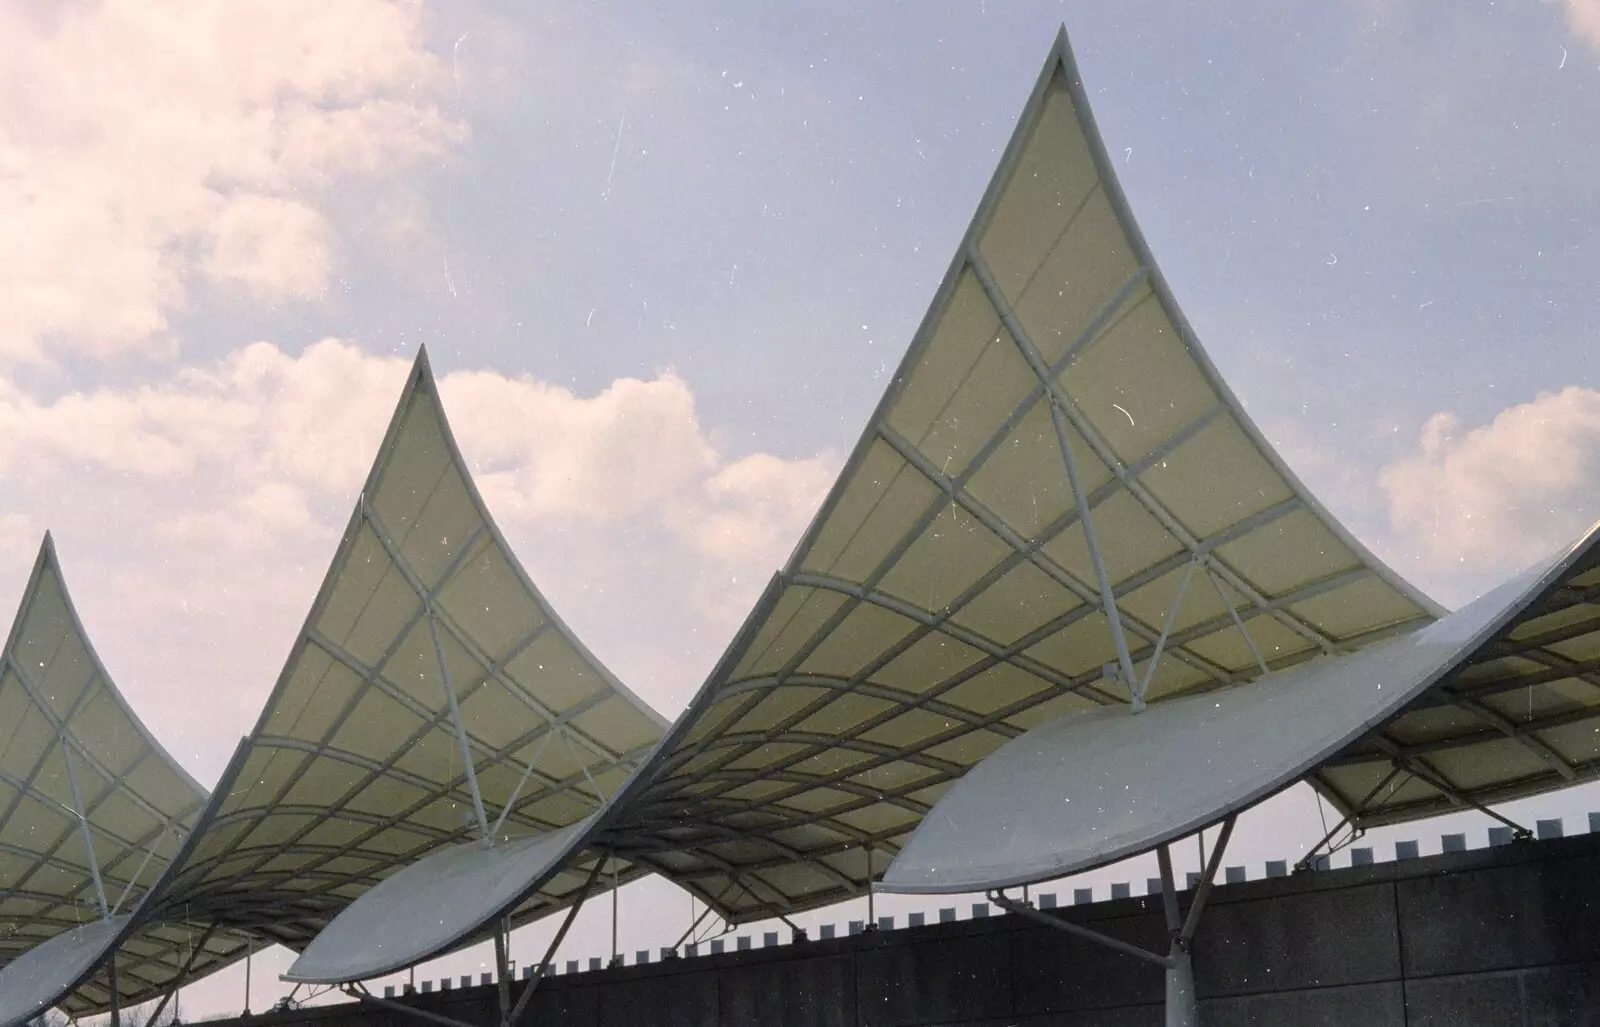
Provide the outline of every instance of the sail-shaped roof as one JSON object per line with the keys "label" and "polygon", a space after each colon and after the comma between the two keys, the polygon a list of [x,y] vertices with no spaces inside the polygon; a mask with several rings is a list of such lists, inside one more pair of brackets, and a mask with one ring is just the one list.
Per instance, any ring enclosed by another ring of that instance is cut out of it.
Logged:
{"label": "sail-shaped roof", "polygon": [[[155,916],[186,915],[253,929],[298,951],[347,905],[395,871],[455,844],[539,836],[580,822],[604,804],[661,736],[666,723],[604,669],[555,615],[516,560],[483,505],[448,428],[425,354],[419,356],[328,574],[255,730],[240,745],[163,891]],[[569,902],[597,855],[579,854],[514,913],[519,921]],[[622,865],[616,872],[624,881],[639,871]]]}
{"label": "sail-shaped roof", "polygon": [[1150,703],[1240,681],[1323,654],[1352,650],[1422,625],[1441,611],[1363,550],[1316,502],[1262,439],[1195,339],[1134,222],[1098,134],[1064,34],[1059,37],[999,167],[906,358],[816,520],[662,750],[611,816],[609,841],[657,865],[736,922],[824,904],[862,891],[950,783],[1009,739],[1052,717],[1132,699]]}
{"label": "sail-shaped roof", "polygon": [[[46,535],[0,660],[0,1022],[37,1013],[36,1002],[21,1008],[33,976],[22,958],[48,944],[72,946],[80,931],[92,950],[113,936],[103,926],[108,918],[123,925],[175,854],[205,802],[207,794],[161,746],[129,708],[96,655],[67,592],[52,540]],[[197,934],[179,923],[141,931],[129,939],[119,965],[118,986],[125,1000],[147,995],[173,981],[194,957]],[[100,959],[92,957],[65,978],[55,979],[44,1006],[60,1001],[72,1014],[101,1010],[110,1004],[109,974],[91,974]],[[229,933],[209,937],[194,966],[219,965],[243,954],[248,938]]]}

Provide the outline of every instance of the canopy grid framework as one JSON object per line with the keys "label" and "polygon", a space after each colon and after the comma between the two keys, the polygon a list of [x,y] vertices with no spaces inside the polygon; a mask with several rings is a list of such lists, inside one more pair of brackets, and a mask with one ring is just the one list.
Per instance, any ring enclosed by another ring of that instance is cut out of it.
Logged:
{"label": "canopy grid framework", "polygon": [[1198,345],[1134,223],[1096,129],[1063,33],[1058,39],[998,169],[906,358],[816,520],[686,714],[607,821],[604,843],[659,869],[735,923],[788,913],[861,894],[947,787],[1010,738],[1053,718],[1107,704],[1141,705],[1234,683],[1317,656],[1354,650],[1428,623],[1442,611],[1365,552],[1307,493],[1260,436]]}
{"label": "canopy grid framework", "polygon": [[[666,723],[621,684],[582,646],[530,582],[485,509],[451,435],[425,354],[419,355],[336,556],[255,730],[242,742],[163,888],[154,916],[186,915],[253,930],[298,952],[346,906],[389,875],[442,849],[462,843],[494,845],[564,829],[589,817],[615,792],[662,733]],[[518,924],[570,902],[600,854],[578,854],[508,914]],[[641,872],[624,864],[613,869],[621,881]]]}
{"label": "canopy grid framework", "polygon": [[[96,655],[68,594],[51,537],[45,536],[0,660],[0,992],[0,1014],[16,1013],[9,1000],[23,1001],[22,957],[46,944],[71,945],[71,935],[109,921],[122,922],[144,900],[153,882],[173,858],[205,802],[207,794],[158,743],[129,708]],[[184,922],[145,926],[124,940],[116,986],[126,1000],[154,992],[190,973],[206,973],[243,956],[252,939],[236,932],[214,932],[206,939]],[[91,973],[62,1004],[71,1015],[105,1008],[111,1002],[111,973],[96,960]]]}
{"label": "canopy grid framework", "polygon": [[1458,666],[1404,712],[1313,772],[1309,779],[1359,829],[1500,803],[1595,779],[1600,775],[1600,545],[1591,540],[1570,573],[1531,604],[1510,628]]}
{"label": "canopy grid framework", "polygon": [[[1550,599],[1593,573],[1600,556],[1599,525],[1574,544],[1433,624],[1357,652],[1315,660],[1226,688],[1174,698],[1133,717],[1122,710],[1100,709],[1056,719],[1015,739],[978,765],[945,794],[909,840],[879,884],[885,891],[951,893],[1019,887],[1086,871],[1166,845],[1218,823],[1301,779],[1374,729],[1384,730],[1401,711],[1547,616]],[[1368,790],[1381,795],[1403,768]]]}

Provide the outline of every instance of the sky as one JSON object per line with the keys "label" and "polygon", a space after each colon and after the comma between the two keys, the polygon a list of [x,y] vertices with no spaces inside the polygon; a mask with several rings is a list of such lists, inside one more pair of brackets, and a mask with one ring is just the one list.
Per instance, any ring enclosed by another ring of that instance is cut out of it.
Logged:
{"label": "sky", "polygon": [[[1453,608],[1573,537],[1600,516],[1600,370],[1590,356],[1599,325],[1600,2],[1349,0],[1289,7],[1238,2],[674,3],[493,4],[474,0],[0,0],[0,609],[14,610],[44,530],[53,531],[68,584],[104,664],[155,734],[202,783],[212,782],[259,712],[324,572],[418,346],[427,345],[456,434],[491,509],[535,582],[596,654],[663,714],[679,713],[800,534],[875,405],[950,260],[1059,26],[1064,22],[1131,205],[1197,335],[1261,429],[1332,512],[1402,574]],[[1239,862],[1298,856],[1320,833],[1316,803],[1302,790],[1273,800],[1240,829]],[[620,909],[624,950],[669,944],[687,926],[689,898],[656,881],[624,889]],[[240,1008],[239,973],[187,989],[185,1016]],[[568,942],[572,958],[609,950],[609,911],[588,911]],[[1600,808],[1591,785],[1519,807],[1531,816]],[[265,955],[253,975],[258,1010],[286,959]],[[1461,818],[1400,831],[1434,838]],[[513,948],[532,952],[543,926],[519,934]],[[1106,873],[1143,882],[1138,866]]]}

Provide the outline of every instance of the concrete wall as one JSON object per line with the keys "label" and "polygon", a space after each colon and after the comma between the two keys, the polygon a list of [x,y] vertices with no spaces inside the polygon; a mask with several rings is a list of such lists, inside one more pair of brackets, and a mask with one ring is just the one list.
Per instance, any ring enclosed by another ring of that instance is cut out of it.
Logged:
{"label": "concrete wall", "polygon": [[[1254,1025],[1358,1027],[1600,1027],[1600,834],[1218,887],[1196,939],[1195,965],[1204,1021],[1214,1027]],[[935,1027],[939,1025],[1054,1027],[1156,1027],[1162,1023],[1160,969],[1014,916],[995,917],[555,977],[544,982],[522,1023],[533,1027]],[[1058,911],[1115,936],[1163,951],[1165,930],[1157,899],[1143,896]],[[411,1015],[346,1006],[254,1017],[251,1025],[315,1024],[319,1027],[423,1027]],[[495,989],[479,987],[406,998],[418,1008],[477,1024],[498,1024]]]}

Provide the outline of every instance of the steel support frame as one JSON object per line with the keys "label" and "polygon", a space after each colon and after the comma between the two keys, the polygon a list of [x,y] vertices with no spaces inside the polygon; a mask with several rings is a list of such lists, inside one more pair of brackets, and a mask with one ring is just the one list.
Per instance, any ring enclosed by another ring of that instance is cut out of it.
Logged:
{"label": "steel support frame", "polygon": [[[998,284],[977,246],[969,242],[964,248],[963,257],[996,314],[1027,364],[1041,383],[1052,404],[1052,419],[1068,420],[1116,477],[1127,478],[1126,471],[1098,435],[1083,420],[1072,401],[1055,380],[1056,369],[1048,366]],[[1286,626],[1327,653],[1338,649],[1330,638],[1311,625],[1294,617],[1283,618],[1263,596],[1236,575],[1227,574],[1227,580],[1254,608],[1268,614],[1278,614]],[[1147,490],[1130,478],[1124,484],[1135,499],[1189,550],[1198,553],[1197,542]]]}
{"label": "steel support frame", "polygon": [[458,743],[483,844],[493,844],[477,776],[474,758],[461,715],[452,675],[443,651],[433,605],[429,601],[426,617],[433,646],[439,666]]}
{"label": "steel support frame", "polygon": [[[1317,853],[1335,837],[1342,828],[1353,823],[1370,802],[1401,773],[1407,769],[1399,762],[1395,761],[1392,766],[1390,772],[1345,814],[1307,852],[1294,866],[1295,872],[1299,873],[1313,869]],[[1330,848],[1330,855],[1334,848]]]}
{"label": "steel support frame", "polygon": [[[500,997],[500,1027],[510,1027],[522,1016],[537,987],[549,968],[550,962],[587,899],[605,861],[597,860],[595,866],[573,903],[556,934],[514,1005],[509,1004],[509,964],[506,957],[508,942],[507,935],[508,921],[503,919],[496,924],[495,939]],[[343,993],[358,1002],[409,1016],[446,1027],[479,1027],[483,1026],[417,1008],[408,1004],[373,995],[362,982],[353,982],[340,987]]]}
{"label": "steel support frame", "polygon": [[[966,247],[966,262],[1016,347],[1045,392],[1057,441],[1063,458],[1100,595],[1100,608],[1108,620],[1122,677],[1128,692],[1133,713],[1140,713],[1146,706],[1139,678],[1135,673],[1115,594],[1094,529],[1092,512],[1081,479],[1071,441],[1072,427],[1064,398],[1053,378],[1053,368],[1047,365],[1000,289],[975,244]],[[1224,595],[1211,566],[1209,555],[1201,555],[1186,532],[1178,535],[1205,565],[1205,571],[1263,673],[1267,673],[1267,665],[1234,606]],[[1326,650],[1330,641],[1314,632],[1314,640]],[[1245,590],[1247,603],[1261,598]],[[1086,443],[1095,449],[1094,439],[1085,438]],[[1108,464],[1115,475],[1119,465]],[[1137,497],[1140,490],[1129,488]]]}
{"label": "steel support frame", "polygon": [[547,949],[514,1006],[503,1016],[501,1027],[512,1027],[526,1009],[538,985],[547,973],[554,955],[570,929],[578,913],[588,898],[604,866],[604,860],[597,857],[594,867]]}
{"label": "steel support frame", "polygon": [[70,792],[81,831],[102,920],[109,920],[110,912],[98,860],[93,844],[92,835],[78,788],[76,775],[70,751],[70,746],[64,733],[58,732],[57,739],[66,768]]}
{"label": "steel support frame", "polygon": [[208,926],[197,943],[192,947],[188,958],[182,965],[171,986],[163,995],[156,1007],[144,1021],[147,1027],[157,1027],[161,1013],[181,989],[199,958],[205,951],[205,946],[216,932],[220,925],[214,922]]}
{"label": "steel support frame", "polygon": [[1512,830],[1514,839],[1522,840],[1532,838],[1532,831],[1457,789],[1449,779],[1420,758],[1404,754],[1400,748],[1380,733],[1374,739],[1374,744],[1416,777],[1432,786],[1448,799],[1460,805],[1465,805],[1486,815]]}
{"label": "steel support frame", "polygon": [[1236,815],[1230,814],[1222,823],[1222,829],[1203,871],[1186,916],[1182,916],[1168,846],[1165,842],[1156,849],[1161,875],[1163,908],[1170,938],[1168,952],[1164,955],[1039,910],[1029,904],[1015,901],[996,891],[989,894],[989,900],[1007,911],[1163,968],[1166,976],[1165,1027],[1199,1027],[1198,1003],[1191,956],[1192,940],[1197,930],[1234,827]]}
{"label": "steel support frame", "polygon": [[110,1006],[109,1017],[110,1027],[121,1027],[121,1000],[118,970],[117,951],[113,948],[109,961]]}

